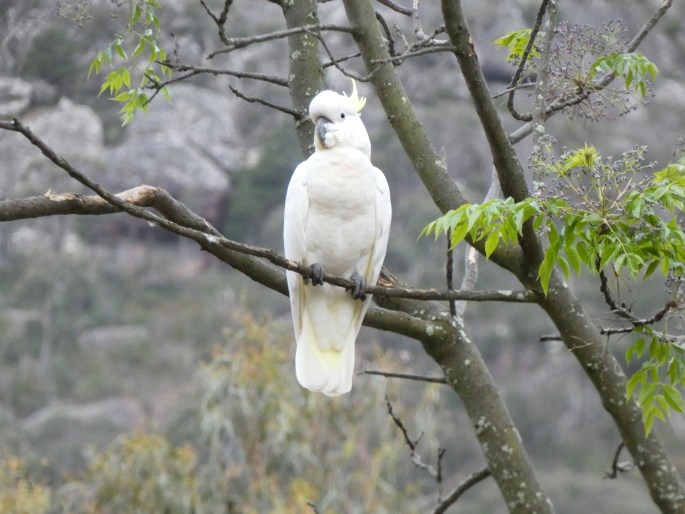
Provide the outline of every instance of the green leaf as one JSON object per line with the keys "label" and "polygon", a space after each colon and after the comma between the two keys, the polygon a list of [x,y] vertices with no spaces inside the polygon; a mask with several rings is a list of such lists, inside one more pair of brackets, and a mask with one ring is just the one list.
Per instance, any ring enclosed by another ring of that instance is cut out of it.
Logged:
{"label": "green leaf", "polygon": [[642,368],[634,373],[627,383],[626,390],[626,399],[630,399],[633,395],[637,386],[646,383],[646,369]]}
{"label": "green leaf", "polygon": [[564,160],[562,169],[558,175],[562,176],[572,169],[578,167],[585,167],[590,169],[594,167],[598,154],[597,150],[592,146],[585,144],[583,148],[572,153]]}
{"label": "green leaf", "polygon": [[490,256],[498,246],[500,237],[498,232],[496,230],[492,230],[488,235],[485,242],[485,255],[488,259]]}
{"label": "green leaf", "polygon": [[577,250],[574,244],[565,242],[564,249],[566,255],[571,266],[577,275],[580,275],[581,269],[581,259]]}
{"label": "green leaf", "polygon": [[[522,57],[531,35],[531,29],[524,29],[517,31],[511,32],[495,40],[494,42],[497,46],[509,48],[510,52],[506,59],[509,60],[516,59]],[[533,45],[530,52],[530,57],[538,57],[539,53],[535,45]]]}
{"label": "green leaf", "polygon": [[641,357],[644,351],[646,342],[644,338],[640,337],[630,346],[629,346],[626,352],[626,362],[630,363],[633,358],[637,358]]}
{"label": "green leaf", "polygon": [[669,384],[663,384],[662,389],[663,395],[669,406],[679,413],[684,413],[685,409],[685,402],[681,393],[673,386]]}

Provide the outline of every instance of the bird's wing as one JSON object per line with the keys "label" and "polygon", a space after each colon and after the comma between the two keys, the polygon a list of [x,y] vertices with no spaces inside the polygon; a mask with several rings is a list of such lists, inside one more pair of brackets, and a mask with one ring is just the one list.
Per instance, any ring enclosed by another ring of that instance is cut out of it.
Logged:
{"label": "bird's wing", "polygon": [[386,179],[383,173],[378,168],[374,168],[376,183],[375,215],[376,221],[376,231],[374,248],[371,253],[371,257],[367,280],[370,285],[375,285],[379,277],[385,256],[388,243],[392,212],[389,187]]}
{"label": "bird's wing", "polygon": [[[306,179],[308,164],[306,160],[298,166],[293,173],[287,191],[284,210],[284,251],[287,259],[302,263],[307,253],[305,234],[305,227],[309,206]],[[293,321],[296,337],[299,337],[302,331],[302,315],[304,296],[303,291],[304,283],[301,275],[290,271],[286,271]]]}
{"label": "bird's wing", "polygon": [[[375,241],[370,253],[367,258],[366,266],[363,275],[366,280],[368,285],[375,285],[379,277],[385,257],[386,253],[389,236],[392,212],[389,187],[386,179],[384,175],[379,169],[374,167],[376,183],[375,214]],[[357,333],[361,326],[364,316],[370,305],[371,295],[368,295],[363,303],[359,303],[355,315],[355,324]]]}

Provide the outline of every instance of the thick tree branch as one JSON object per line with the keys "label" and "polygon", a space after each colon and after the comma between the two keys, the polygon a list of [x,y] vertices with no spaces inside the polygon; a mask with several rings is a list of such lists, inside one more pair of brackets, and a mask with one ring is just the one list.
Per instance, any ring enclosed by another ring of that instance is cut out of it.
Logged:
{"label": "thick tree branch", "polygon": [[[528,197],[529,193],[523,170],[503,125],[491,96],[475,51],[474,41],[463,13],[460,0],[442,0],[441,4],[447,32],[455,49],[455,55],[459,63],[460,69],[468,88],[488,142],[503,194],[518,202]],[[522,235],[519,242],[525,256],[523,260],[523,269],[514,271],[520,279],[524,280],[527,286],[532,288],[537,287],[537,272],[543,257],[542,247],[529,222],[524,225]]]}
{"label": "thick tree branch", "polygon": [[499,117],[495,104],[492,99],[475,51],[474,40],[462,11],[461,2],[457,0],[442,0],[442,6],[447,32],[455,49],[455,53],[463,76],[472,98],[491,150],[504,196],[511,197],[516,201],[520,201],[530,196],[521,165],[517,158]]}
{"label": "thick tree branch", "polygon": [[303,157],[308,157],[314,150],[314,126],[308,115],[308,106],[315,95],[324,89],[324,81],[323,68],[316,37],[312,34],[312,30],[318,33],[322,30],[319,24],[317,0],[301,0],[297,2],[288,2],[283,5],[283,13],[289,32],[288,36],[289,90],[294,108],[302,116],[295,126]]}
{"label": "thick tree branch", "polygon": [[604,338],[567,286],[558,276],[553,275],[550,281],[548,296],[541,299],[540,304],[555,324],[565,344],[577,359],[593,383],[599,394],[604,407],[613,418],[627,448],[632,455],[641,473],[653,499],[663,513],[671,514],[682,513],[685,508],[685,489],[676,468],[672,465],[665,450],[653,430],[649,437],[645,435],[640,408],[634,398],[626,400],[625,395],[627,379],[620,365],[612,353],[606,351]]}

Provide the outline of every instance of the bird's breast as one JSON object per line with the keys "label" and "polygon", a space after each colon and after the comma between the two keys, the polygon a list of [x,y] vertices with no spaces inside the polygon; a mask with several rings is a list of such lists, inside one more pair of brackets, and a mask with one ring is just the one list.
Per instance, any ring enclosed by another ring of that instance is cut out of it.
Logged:
{"label": "bird's breast", "polygon": [[309,207],[306,225],[306,234],[309,264],[316,262],[321,264],[331,273],[344,275],[356,270],[358,263],[368,255],[374,243],[376,230],[375,209],[376,187],[373,167],[368,159],[360,152],[355,151],[345,155],[340,152],[325,152],[325,157],[316,159],[307,178],[307,187],[309,199]]}

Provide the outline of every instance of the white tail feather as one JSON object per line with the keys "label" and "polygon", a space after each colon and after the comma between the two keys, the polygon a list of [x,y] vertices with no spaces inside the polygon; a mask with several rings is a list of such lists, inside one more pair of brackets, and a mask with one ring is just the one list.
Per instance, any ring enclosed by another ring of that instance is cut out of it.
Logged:
{"label": "white tail feather", "polygon": [[[335,328],[327,325],[328,333],[322,334],[317,334],[313,326],[310,313],[307,308],[308,301],[305,301],[305,307],[302,313],[302,330],[297,340],[296,357],[296,375],[299,383],[304,387],[312,391],[320,392],[329,396],[335,396],[347,393],[351,390],[354,370],[355,350],[355,339],[358,328],[351,318],[347,324],[348,328],[341,334],[334,335]],[[349,299],[345,299],[345,306],[350,304]],[[307,288],[307,296],[311,294],[311,289]],[[354,307],[349,314],[354,315]],[[333,317],[329,311],[329,319]]]}

